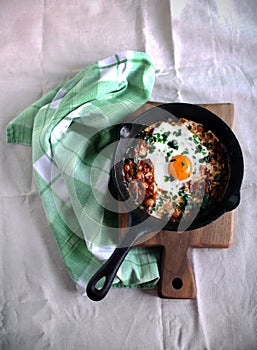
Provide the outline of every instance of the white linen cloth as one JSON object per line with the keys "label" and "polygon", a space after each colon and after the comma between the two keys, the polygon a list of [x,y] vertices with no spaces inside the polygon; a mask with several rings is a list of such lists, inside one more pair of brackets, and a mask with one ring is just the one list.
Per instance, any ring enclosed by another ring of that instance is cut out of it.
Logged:
{"label": "white linen cloth", "polygon": [[[256,332],[257,328],[256,241],[257,183],[256,179],[257,147],[256,137],[257,125],[256,111],[257,107],[257,9],[255,0],[217,0],[109,1],[98,0],[89,2],[82,1],[66,2],[58,0],[25,0],[21,2],[2,0],[0,4],[0,45],[1,49],[0,62],[1,112],[0,195],[0,343],[3,349],[35,350],[40,349],[145,349],[200,349],[253,350],[257,348]],[[243,149],[245,168],[241,203],[235,214],[234,242],[230,249],[196,249],[191,253],[198,292],[196,300],[163,300],[157,297],[157,291],[121,290],[112,290],[102,302],[95,303],[83,297],[73,288],[62,262],[53,237],[45,219],[40,199],[32,176],[31,149],[26,146],[6,144],[5,137],[6,125],[20,112],[52,88],[73,76],[86,65],[125,49],[145,51],[153,58],[156,68],[156,81],[151,99],[167,102],[180,101],[194,103],[214,103],[230,102],[236,105],[235,132]]]}

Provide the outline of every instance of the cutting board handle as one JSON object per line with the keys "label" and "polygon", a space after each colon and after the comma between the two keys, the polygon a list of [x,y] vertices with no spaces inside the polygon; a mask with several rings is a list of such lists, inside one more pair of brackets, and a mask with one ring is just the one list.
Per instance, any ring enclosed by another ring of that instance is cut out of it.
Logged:
{"label": "cutting board handle", "polygon": [[190,236],[186,233],[174,233],[167,231],[161,231],[161,242],[163,247],[162,266],[162,272],[161,270],[162,279],[159,286],[159,293],[161,297],[166,298],[196,298],[196,285],[192,268],[190,256]]}

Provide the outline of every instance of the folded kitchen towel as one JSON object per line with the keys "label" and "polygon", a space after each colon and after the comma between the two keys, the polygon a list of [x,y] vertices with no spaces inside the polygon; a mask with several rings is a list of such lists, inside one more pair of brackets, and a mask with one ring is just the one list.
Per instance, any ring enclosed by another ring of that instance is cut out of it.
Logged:
{"label": "folded kitchen towel", "polygon": [[[33,169],[38,189],[48,221],[56,240],[61,255],[71,277],[83,293],[88,281],[110,255],[117,244],[119,235],[118,218],[115,202],[105,200],[109,193],[108,184],[112,158],[115,147],[114,126],[146,102],[149,98],[154,82],[154,67],[148,55],[141,52],[125,51],[92,64],[84,69],[71,80],[52,90],[17,116],[7,127],[7,141],[32,146]],[[159,249],[133,247],[119,270],[113,283],[114,287],[137,287],[148,288],[154,286],[159,278],[158,264],[159,258]]]}

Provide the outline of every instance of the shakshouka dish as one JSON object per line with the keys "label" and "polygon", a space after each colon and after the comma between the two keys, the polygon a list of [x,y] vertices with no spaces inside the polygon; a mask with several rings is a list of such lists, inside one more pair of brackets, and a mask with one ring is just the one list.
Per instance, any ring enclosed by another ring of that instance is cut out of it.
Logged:
{"label": "shakshouka dish", "polygon": [[189,219],[197,211],[205,211],[216,205],[222,199],[229,177],[229,163],[225,148],[212,131],[206,130],[202,124],[183,118],[160,121],[147,127],[136,135],[136,146],[131,146],[127,153],[124,165],[124,178],[130,195],[143,211],[158,218],[168,218],[173,222],[178,222],[184,214]]}

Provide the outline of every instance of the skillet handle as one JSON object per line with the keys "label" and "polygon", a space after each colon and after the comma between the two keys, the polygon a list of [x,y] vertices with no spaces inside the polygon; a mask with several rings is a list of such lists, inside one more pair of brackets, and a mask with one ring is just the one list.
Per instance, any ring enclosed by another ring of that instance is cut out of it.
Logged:
{"label": "skillet handle", "polygon": [[[123,247],[119,248],[116,248],[109,259],[105,262],[103,266],[98,270],[88,283],[86,291],[89,298],[94,301],[100,301],[105,297],[109,290],[120,266],[131,248],[132,247]],[[96,287],[97,283],[104,277],[104,285],[99,288]]]}
{"label": "skillet handle", "polygon": [[[160,222],[153,219],[150,219],[147,225],[143,222],[143,226],[136,212],[132,211],[129,216],[129,226],[127,230],[119,244],[114,251],[110,257],[104,264],[95,274],[90,280],[87,286],[86,292],[89,298],[95,301],[100,301],[105,297],[109,290],[119,268],[132,246],[142,237],[149,233],[155,231],[160,230]],[[104,283],[102,287],[98,288],[96,286],[101,279],[104,279]]]}

